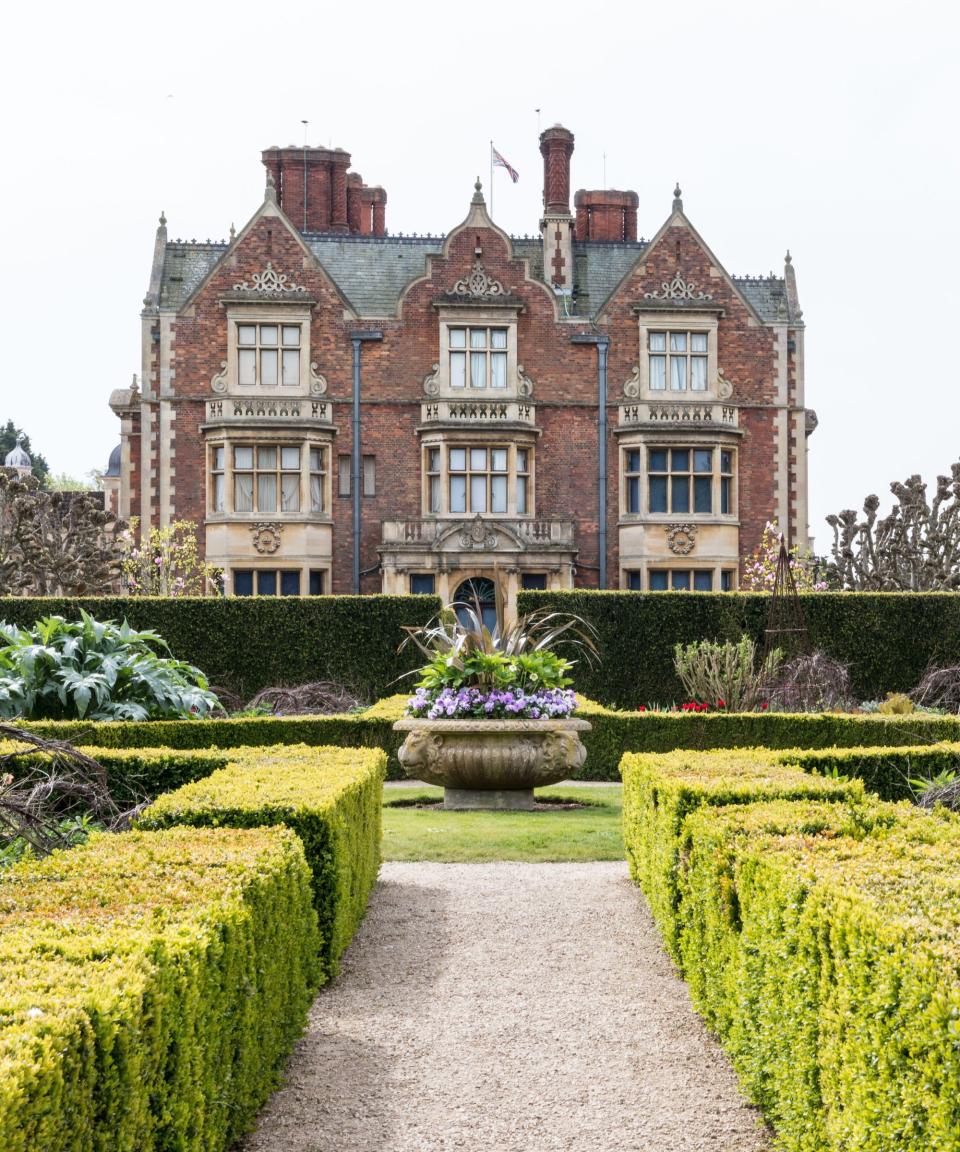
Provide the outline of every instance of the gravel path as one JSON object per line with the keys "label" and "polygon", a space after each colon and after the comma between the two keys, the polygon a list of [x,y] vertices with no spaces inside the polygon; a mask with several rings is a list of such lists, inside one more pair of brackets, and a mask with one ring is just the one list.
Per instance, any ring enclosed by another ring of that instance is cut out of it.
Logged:
{"label": "gravel path", "polygon": [[662,949],[656,929],[623,863],[557,864],[394,864],[385,864],[367,916],[344,961],[341,978],[317,998],[306,1034],[290,1061],[287,1083],[263,1110],[258,1131],[243,1143],[244,1152],[422,1152],[458,1149],[480,1152],[763,1152],[771,1147],[754,1111],[742,1101],[726,1058],[691,1009],[686,991]]}

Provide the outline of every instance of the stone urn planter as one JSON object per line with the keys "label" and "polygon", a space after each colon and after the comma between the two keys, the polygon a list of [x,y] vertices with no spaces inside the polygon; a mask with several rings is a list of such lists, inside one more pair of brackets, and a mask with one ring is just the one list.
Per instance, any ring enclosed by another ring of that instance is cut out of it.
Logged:
{"label": "stone urn planter", "polygon": [[578,735],[592,727],[589,722],[578,718],[548,719],[429,719],[406,717],[394,723],[394,730],[408,733],[397,755],[408,777],[444,787],[444,807],[450,809],[510,809],[531,810],[535,807],[532,789],[565,780],[583,765],[587,752]]}

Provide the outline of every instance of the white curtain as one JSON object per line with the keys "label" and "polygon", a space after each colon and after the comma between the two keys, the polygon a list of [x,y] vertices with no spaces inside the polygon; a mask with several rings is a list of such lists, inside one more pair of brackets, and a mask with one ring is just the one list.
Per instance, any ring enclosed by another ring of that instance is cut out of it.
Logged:
{"label": "white curtain", "polygon": [[235,474],[234,479],[235,492],[234,499],[234,511],[239,512],[253,512],[253,476],[249,474]]}

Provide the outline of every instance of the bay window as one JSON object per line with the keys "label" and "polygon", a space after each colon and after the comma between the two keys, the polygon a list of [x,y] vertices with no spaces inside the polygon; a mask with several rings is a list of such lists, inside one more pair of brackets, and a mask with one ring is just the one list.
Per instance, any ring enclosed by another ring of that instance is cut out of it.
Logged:
{"label": "bay window", "polygon": [[531,449],[508,444],[447,443],[425,446],[423,460],[424,482],[424,511],[431,515],[529,515],[532,511],[533,458]]}
{"label": "bay window", "polygon": [[249,443],[213,444],[209,451],[210,484],[209,495],[211,512],[225,514],[279,515],[305,512],[321,513],[325,510],[327,495],[327,447],[313,444]]}
{"label": "bay window", "polygon": [[624,447],[622,454],[623,486],[623,507],[628,514],[703,515],[734,515],[736,511],[735,490],[735,455],[732,449],[698,445],[671,447],[670,446]]}

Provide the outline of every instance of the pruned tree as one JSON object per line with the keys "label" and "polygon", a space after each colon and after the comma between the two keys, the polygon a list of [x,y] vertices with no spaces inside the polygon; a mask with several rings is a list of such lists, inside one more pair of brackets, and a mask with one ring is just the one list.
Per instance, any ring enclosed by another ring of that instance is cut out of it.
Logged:
{"label": "pruned tree", "polygon": [[826,517],[834,532],[830,572],[844,589],[866,591],[960,591],[960,466],[959,462],[952,465],[950,476],[938,476],[933,500],[927,499],[927,486],[918,474],[890,485],[897,502],[888,516],[878,518],[879,498],[871,494],[864,502],[862,519],[851,509]]}
{"label": "pruned tree", "polygon": [[116,533],[121,524],[85,493],[48,492],[31,476],[21,478],[0,469],[0,594],[25,596],[94,595],[107,593],[114,589],[119,577],[120,556]]}

